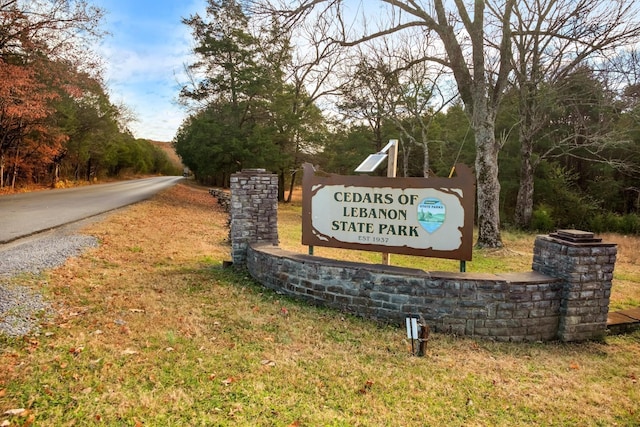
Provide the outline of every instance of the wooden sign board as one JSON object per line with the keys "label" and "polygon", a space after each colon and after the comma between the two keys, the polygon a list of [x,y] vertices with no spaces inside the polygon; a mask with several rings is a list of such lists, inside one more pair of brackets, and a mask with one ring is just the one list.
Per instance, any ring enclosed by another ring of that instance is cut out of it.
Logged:
{"label": "wooden sign board", "polygon": [[475,181],[472,171],[465,165],[456,165],[456,176],[452,178],[393,178],[366,176],[346,176],[333,174],[319,175],[310,164],[305,164],[303,182],[303,229],[302,244],[312,246],[321,246],[452,259],[470,261],[472,257]]}

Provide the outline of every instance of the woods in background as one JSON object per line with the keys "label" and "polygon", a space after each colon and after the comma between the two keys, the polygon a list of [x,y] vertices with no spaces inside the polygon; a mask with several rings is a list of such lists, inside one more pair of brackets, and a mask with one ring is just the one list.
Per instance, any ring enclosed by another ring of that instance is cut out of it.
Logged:
{"label": "woods in background", "polygon": [[[448,176],[457,161],[474,167],[476,172],[479,246],[500,247],[500,227],[545,231],[561,227],[640,234],[640,59],[637,48],[640,37],[639,6],[633,0],[599,1],[546,0],[538,2],[424,2],[379,0],[377,8],[365,8],[362,1],[299,0],[283,1],[208,0],[205,13],[182,18],[194,39],[193,61],[185,66],[189,78],[177,96],[189,113],[172,142],[179,156],[200,183],[226,187],[231,174],[244,168],[265,168],[279,175],[280,200],[287,200],[299,178],[300,164],[310,162],[328,172],[349,174],[368,154],[379,151],[389,139],[400,139],[398,176]],[[104,35],[100,27],[104,12],[84,0],[0,0],[0,189],[18,189],[32,184],[54,186],[61,180],[88,180],[131,173],[181,174],[154,143],[134,138],[128,127],[133,118],[126,106],[113,104],[106,92],[99,58],[92,49]]]}
{"label": "woods in background", "polygon": [[192,30],[196,60],[188,66],[192,76],[179,95],[192,112],[173,141],[178,152],[200,182],[225,186],[232,172],[256,166],[276,172],[281,178],[281,199],[285,199],[284,184],[293,185],[303,159],[329,172],[348,174],[369,154],[377,151],[390,139],[400,139],[399,176],[448,176],[456,161],[474,166],[476,172],[478,247],[501,247],[500,228],[505,226],[544,231],[562,227],[640,233],[640,94],[640,65],[636,48],[640,39],[638,5],[633,1],[546,0],[532,4],[510,0],[505,2],[379,1],[373,9],[358,1],[305,0],[245,2],[234,0],[209,0],[206,14],[183,20]]}
{"label": "woods in background", "polygon": [[126,127],[131,118],[125,107],[114,105],[109,99],[101,79],[100,60],[91,49],[103,35],[100,27],[103,11],[81,0],[0,0],[0,189],[14,189],[33,184],[55,186],[59,180],[91,180],[108,176],[116,176],[125,171],[135,173],[178,173],[162,151],[148,141],[135,139]]}

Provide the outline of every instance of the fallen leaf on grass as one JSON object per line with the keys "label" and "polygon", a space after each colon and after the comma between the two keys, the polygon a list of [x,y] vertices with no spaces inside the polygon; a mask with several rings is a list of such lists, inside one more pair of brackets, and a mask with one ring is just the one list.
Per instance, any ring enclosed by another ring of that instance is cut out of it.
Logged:
{"label": "fallen leaf on grass", "polygon": [[22,408],[16,408],[18,409],[13,409],[5,411],[3,415],[16,416],[24,414],[26,411],[26,409]]}
{"label": "fallen leaf on grass", "polygon": [[237,403],[234,407],[230,408],[228,415],[232,417],[237,413],[241,412],[243,409],[242,405],[238,404]]}
{"label": "fallen leaf on grass", "polygon": [[262,366],[263,365],[267,366],[274,367],[276,366],[276,362],[272,360],[266,359],[264,359],[260,362]]}
{"label": "fallen leaf on grass", "polygon": [[288,427],[300,427],[301,425],[300,421],[296,420],[297,421],[293,421],[291,424],[290,423]]}
{"label": "fallen leaf on grass", "polygon": [[35,420],[35,414],[31,413],[27,416],[23,414],[22,416],[26,416],[26,419],[22,425],[22,427],[27,427],[32,426]]}
{"label": "fallen leaf on grass", "polygon": [[228,386],[232,383],[236,381],[237,380],[233,377],[228,377],[228,378],[222,381],[222,384],[226,386]]}
{"label": "fallen leaf on grass", "polygon": [[0,398],[5,396],[6,394],[6,390],[4,389],[0,389]]}
{"label": "fallen leaf on grass", "polygon": [[81,353],[84,349],[83,345],[78,347],[73,347],[69,349],[69,353],[74,354],[72,355],[77,355]]}
{"label": "fallen leaf on grass", "polygon": [[123,350],[121,354],[124,355],[133,355],[138,354],[138,351],[131,349],[128,348],[128,349]]}
{"label": "fallen leaf on grass", "polygon": [[579,370],[580,368],[579,364],[578,364],[575,362],[571,362],[569,367],[571,368],[569,369],[575,370]]}
{"label": "fallen leaf on grass", "polygon": [[143,309],[132,308],[128,310],[131,312],[134,313],[145,313],[145,310]]}
{"label": "fallen leaf on grass", "polygon": [[363,394],[367,394],[367,393],[371,388],[373,384],[373,381],[369,380],[367,380],[364,385],[359,391],[359,393]]}
{"label": "fallen leaf on grass", "polygon": [[10,427],[10,422],[8,420],[4,420],[1,424],[0,422],[0,427]]}

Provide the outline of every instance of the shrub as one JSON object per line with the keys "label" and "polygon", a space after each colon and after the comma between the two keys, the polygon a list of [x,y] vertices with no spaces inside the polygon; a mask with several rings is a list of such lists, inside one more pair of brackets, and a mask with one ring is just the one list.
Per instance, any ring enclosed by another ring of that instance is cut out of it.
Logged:
{"label": "shrub", "polygon": [[619,232],[626,234],[640,234],[640,215],[636,214],[627,214],[621,217],[621,221],[620,228]]}
{"label": "shrub", "polygon": [[555,227],[555,222],[552,215],[552,208],[546,205],[541,204],[532,212],[531,228],[536,231],[541,232],[546,232],[553,231]]}

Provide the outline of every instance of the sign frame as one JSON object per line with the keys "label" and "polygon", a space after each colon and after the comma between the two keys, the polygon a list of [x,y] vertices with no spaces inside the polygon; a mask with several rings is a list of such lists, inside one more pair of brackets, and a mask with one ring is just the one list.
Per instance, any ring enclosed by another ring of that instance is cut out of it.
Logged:
{"label": "sign frame", "polygon": [[[349,176],[316,172],[311,164],[305,162],[303,166],[302,229],[302,244],[309,246],[318,246],[391,253],[468,261],[472,260],[474,214],[475,210],[475,178],[470,168],[463,164],[456,164],[456,176],[449,178],[436,177],[426,178],[392,178],[373,176]],[[459,232],[460,244],[455,248],[443,250],[431,247],[422,248],[412,247],[406,244],[398,245],[390,245],[382,243],[360,243],[342,240],[333,236],[329,236],[318,230],[318,217],[322,214],[313,212],[313,199],[324,189],[329,189],[335,186],[346,189],[351,188],[379,190],[384,189],[397,192],[430,190],[441,192],[455,196],[463,210],[461,224],[455,227]]]}

